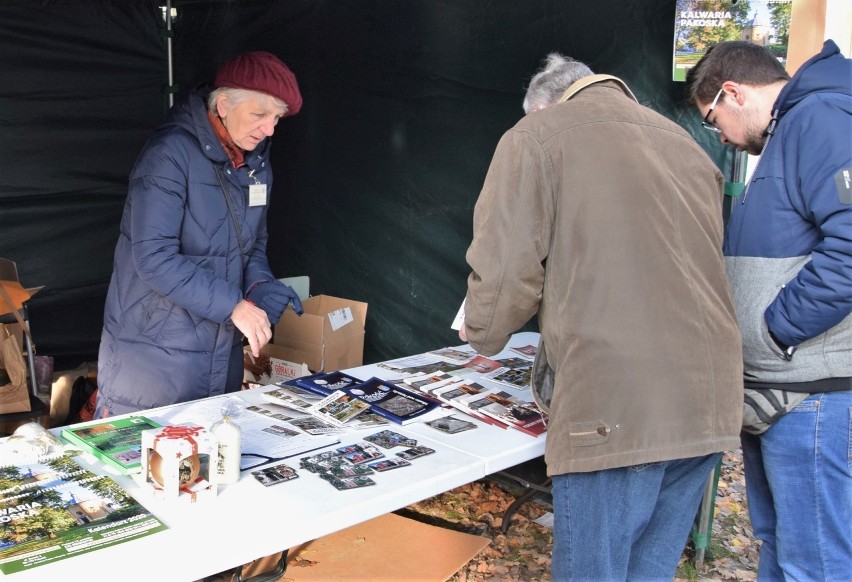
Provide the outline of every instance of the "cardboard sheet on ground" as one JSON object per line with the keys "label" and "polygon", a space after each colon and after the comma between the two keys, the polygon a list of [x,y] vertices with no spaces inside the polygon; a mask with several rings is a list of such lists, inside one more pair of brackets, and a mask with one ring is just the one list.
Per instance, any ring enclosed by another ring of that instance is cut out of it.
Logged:
{"label": "cardboard sheet on ground", "polygon": [[[336,580],[382,582],[445,582],[488,545],[490,540],[484,537],[467,534],[426,524],[392,514],[387,514],[291,549],[289,553],[290,564],[280,581],[285,582],[331,581]],[[298,563],[310,564],[301,567]],[[294,563],[297,556],[302,559]]]}

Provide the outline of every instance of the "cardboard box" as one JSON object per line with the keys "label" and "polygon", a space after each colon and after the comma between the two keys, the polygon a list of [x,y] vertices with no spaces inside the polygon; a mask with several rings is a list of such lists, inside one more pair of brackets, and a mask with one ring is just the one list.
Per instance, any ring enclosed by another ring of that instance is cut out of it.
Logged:
{"label": "cardboard box", "polygon": [[306,364],[293,362],[286,359],[286,348],[272,344],[267,344],[261,348],[259,357],[255,359],[248,346],[244,349],[244,381],[257,383],[263,385],[275,384],[282,382],[309,375],[310,372]]}
{"label": "cardboard box", "polygon": [[286,310],[280,321],[275,327],[272,343],[283,348],[282,355],[286,360],[307,364],[308,368],[315,372],[330,372],[362,365],[367,303],[325,295],[318,295],[309,298],[302,302],[304,312],[302,316],[298,316],[290,309]]}
{"label": "cardboard box", "polygon": [[[393,514],[387,514],[289,549],[290,566],[282,580],[297,582],[322,582],[348,580],[367,580],[375,582],[386,582],[404,580],[411,582],[442,582],[449,579],[490,544],[489,538],[455,531],[423,523]],[[416,540],[416,543],[401,543],[402,540]]]}

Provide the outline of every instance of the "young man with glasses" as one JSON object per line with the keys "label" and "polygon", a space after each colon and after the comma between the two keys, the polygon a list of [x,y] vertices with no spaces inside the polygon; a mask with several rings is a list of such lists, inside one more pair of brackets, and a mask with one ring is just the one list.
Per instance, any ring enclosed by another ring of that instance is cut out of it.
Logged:
{"label": "young man with glasses", "polygon": [[727,270],[734,294],[743,343],[746,402],[742,440],[750,515],[756,536],[762,541],[758,580],[852,580],[852,477],[850,470],[852,391],[852,64],[831,40],[791,78],[769,50],[743,41],[721,43],[711,48],[686,75],[689,97],[703,117],[704,128],[719,133],[721,142],[761,157],[742,197],[733,204],[724,244]]}

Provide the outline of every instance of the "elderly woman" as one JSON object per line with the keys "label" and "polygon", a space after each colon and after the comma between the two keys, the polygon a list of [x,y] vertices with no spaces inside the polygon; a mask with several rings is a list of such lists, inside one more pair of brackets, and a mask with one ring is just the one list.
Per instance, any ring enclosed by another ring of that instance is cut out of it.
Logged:
{"label": "elderly woman", "polygon": [[270,139],[280,118],[298,113],[303,102],[293,72],[275,56],[266,52],[243,53],[224,64],[216,74],[214,91],[199,88],[173,107],[164,123],[145,146],[131,174],[106,304],[98,365],[97,419],[240,390],[243,374],[243,341],[246,337],[254,355],[271,339],[271,325],[277,322],[289,303],[301,315],[301,303],[293,290],[275,279],[267,260],[267,209],[271,192]]}

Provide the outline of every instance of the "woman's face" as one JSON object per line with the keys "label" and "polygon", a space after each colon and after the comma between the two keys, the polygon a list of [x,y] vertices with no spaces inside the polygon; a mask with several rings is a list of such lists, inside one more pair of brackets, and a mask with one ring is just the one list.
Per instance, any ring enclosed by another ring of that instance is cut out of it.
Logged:
{"label": "woman's face", "polygon": [[231,138],[237,146],[246,151],[253,151],[260,142],[273,134],[276,124],[286,111],[285,107],[277,105],[274,100],[264,93],[250,92],[247,99],[240,101],[235,101],[226,94],[219,95],[217,102],[218,113]]}

